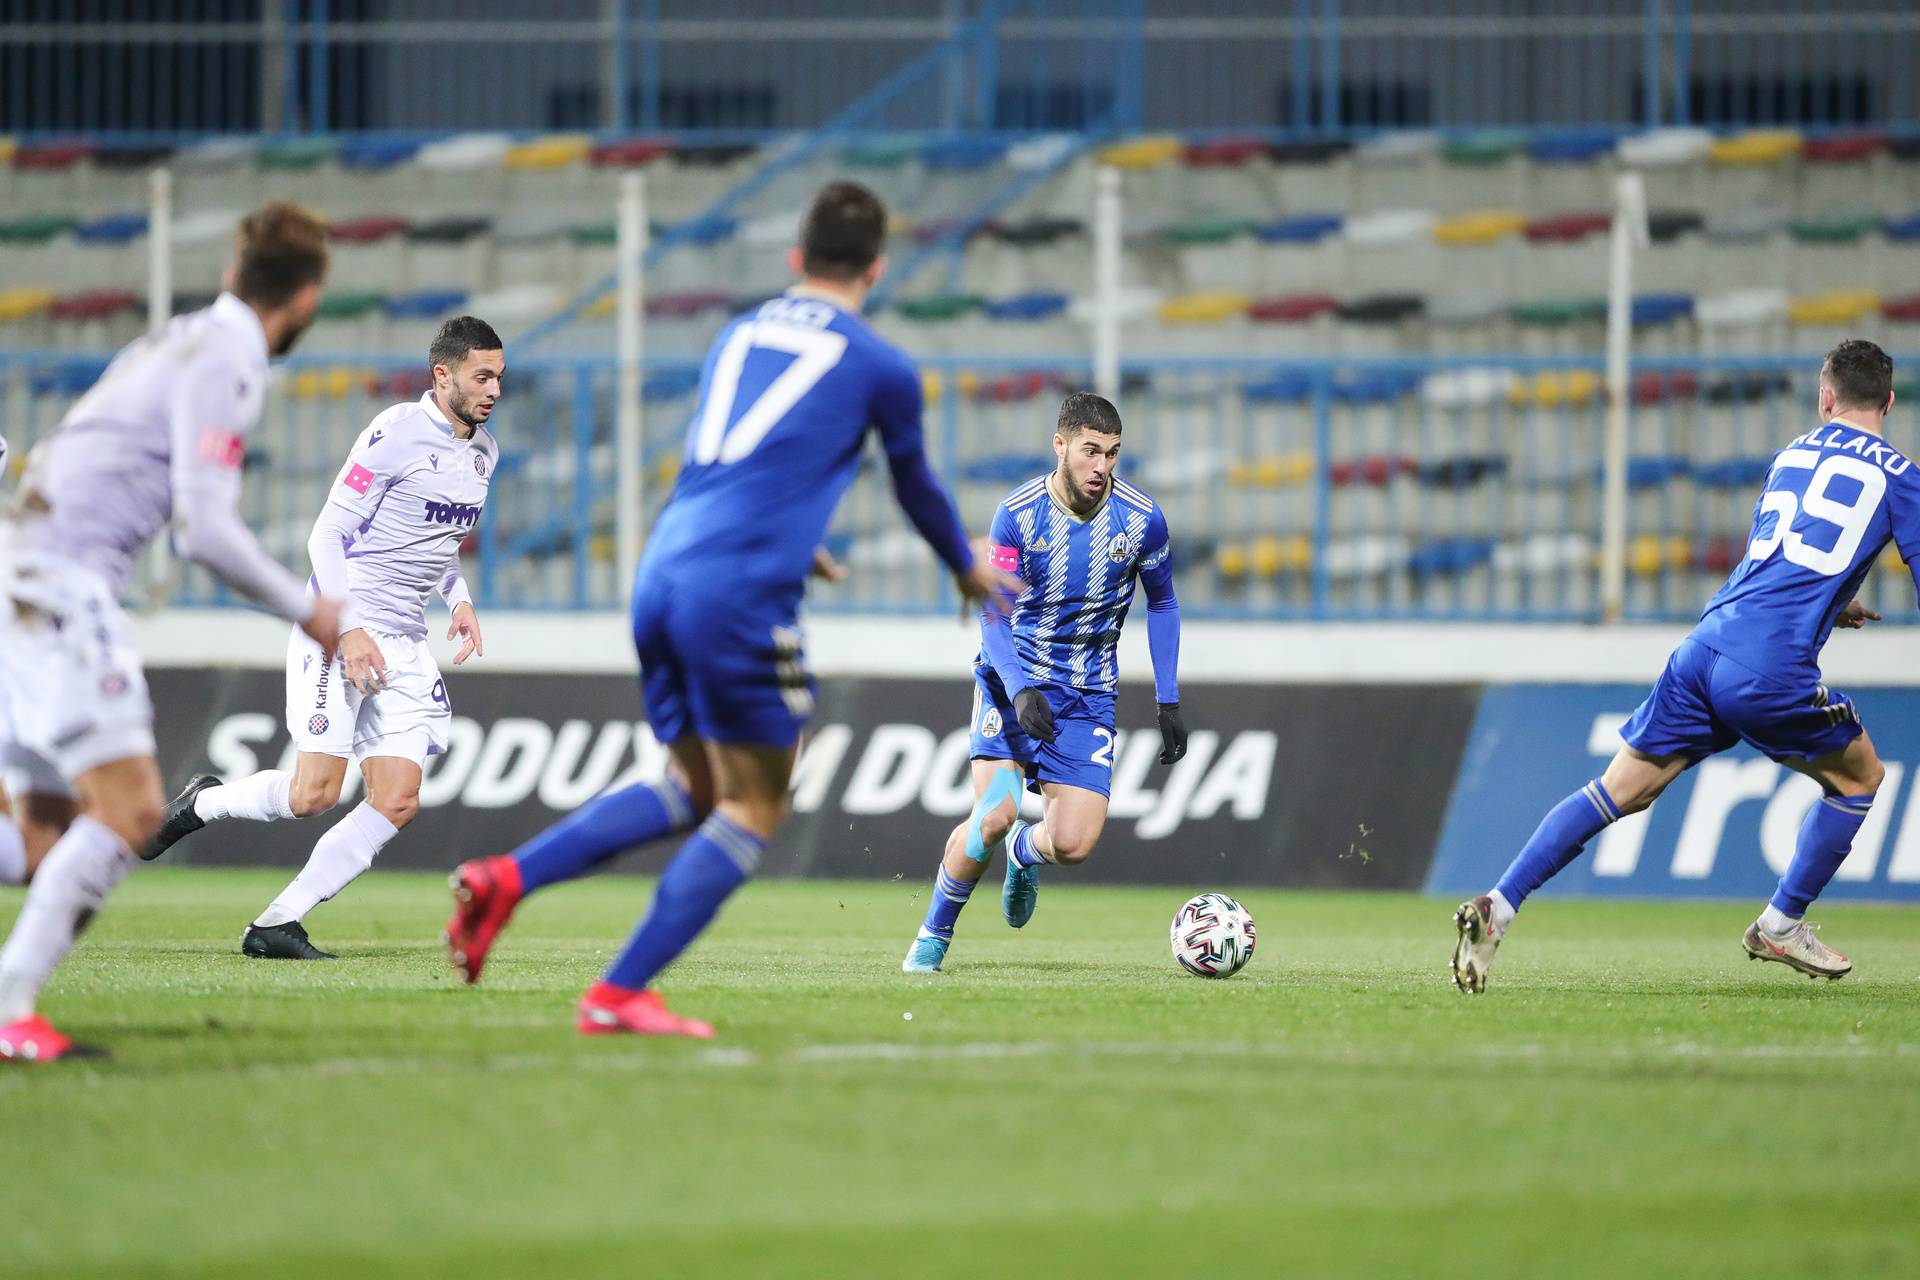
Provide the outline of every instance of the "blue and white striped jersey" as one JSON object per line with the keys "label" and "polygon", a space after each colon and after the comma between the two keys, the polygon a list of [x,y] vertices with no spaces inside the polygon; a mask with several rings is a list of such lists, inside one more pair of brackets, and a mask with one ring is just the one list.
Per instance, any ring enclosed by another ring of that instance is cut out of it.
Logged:
{"label": "blue and white striped jersey", "polygon": [[1031,684],[1113,693],[1117,685],[1117,643],[1139,576],[1171,576],[1169,527],[1157,504],[1139,489],[1115,477],[1105,501],[1082,517],[1053,497],[1044,474],[1022,485],[997,506],[990,528],[991,556],[996,567],[1016,573],[1028,586],[1014,607],[1011,623],[1020,668]]}

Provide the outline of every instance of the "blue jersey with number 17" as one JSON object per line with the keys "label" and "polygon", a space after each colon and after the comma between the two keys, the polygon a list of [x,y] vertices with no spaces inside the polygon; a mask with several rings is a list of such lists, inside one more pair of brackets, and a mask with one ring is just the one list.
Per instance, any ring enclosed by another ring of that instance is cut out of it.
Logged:
{"label": "blue jersey with number 17", "polygon": [[789,592],[797,599],[838,502],[855,477],[867,431],[877,428],[890,459],[922,450],[922,386],[916,369],[904,354],[875,335],[859,316],[817,296],[790,292],[734,319],[717,337],[705,361],[699,402],[689,433],[679,478],[646,546],[648,568],[679,582],[697,582],[728,591]]}
{"label": "blue jersey with number 17", "polygon": [[1911,461],[1878,436],[1837,420],[1805,434],[1776,455],[1755,511],[1747,555],[1707,606],[1691,636],[1760,675],[1798,684],[1818,680],[1818,657],[1841,611],[1854,597],[1881,551],[1891,540],[1909,564],[1920,566],[1920,475]]}

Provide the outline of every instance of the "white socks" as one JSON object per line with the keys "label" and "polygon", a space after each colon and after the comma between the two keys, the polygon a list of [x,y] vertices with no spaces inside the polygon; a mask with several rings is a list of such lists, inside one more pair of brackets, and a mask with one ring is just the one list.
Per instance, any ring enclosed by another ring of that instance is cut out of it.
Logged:
{"label": "white socks", "polygon": [[26,872],[26,853],[23,838],[18,826],[10,817],[0,816],[0,884],[21,884],[25,882]]}
{"label": "white socks", "polygon": [[39,992],[73,944],[74,938],[131,868],[131,851],[113,831],[89,815],[76,818],[39,868],[21,913],[0,954],[0,1025],[31,1015]]}
{"label": "white socks", "polygon": [[360,803],[318,841],[304,869],[253,923],[263,929],[302,919],[320,903],[332,898],[370,867],[381,848],[396,834],[397,828],[367,802]]}
{"label": "white socks", "polygon": [[289,819],[294,816],[290,803],[291,771],[268,770],[232,782],[207,788],[195,796],[194,807],[196,815],[206,823],[227,818],[240,818],[261,821]]}
{"label": "white socks", "polygon": [[1761,930],[1776,937],[1782,936],[1792,931],[1801,923],[1800,919],[1788,916],[1769,903],[1759,917],[1758,923]]}
{"label": "white socks", "polygon": [[1495,933],[1504,934],[1517,914],[1517,909],[1511,905],[1497,887],[1490,892],[1492,926]]}

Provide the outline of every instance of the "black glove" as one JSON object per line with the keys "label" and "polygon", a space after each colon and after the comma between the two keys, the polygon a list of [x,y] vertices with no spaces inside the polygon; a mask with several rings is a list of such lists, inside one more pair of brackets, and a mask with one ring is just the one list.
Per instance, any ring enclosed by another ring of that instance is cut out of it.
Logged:
{"label": "black glove", "polygon": [[1181,716],[1178,702],[1157,705],[1158,722],[1163,741],[1163,748],[1158,757],[1159,764],[1173,765],[1183,758],[1187,751],[1188,733]]}
{"label": "black glove", "polygon": [[1030,737],[1051,745],[1058,737],[1050,707],[1044,695],[1037,689],[1027,688],[1020,691],[1015,698],[1016,717],[1021,727]]}

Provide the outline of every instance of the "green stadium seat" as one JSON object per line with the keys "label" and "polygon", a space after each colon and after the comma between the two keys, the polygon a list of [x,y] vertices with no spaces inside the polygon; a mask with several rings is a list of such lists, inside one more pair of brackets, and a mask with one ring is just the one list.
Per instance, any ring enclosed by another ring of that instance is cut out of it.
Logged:
{"label": "green stadium seat", "polygon": [[277,171],[302,171],[314,169],[338,156],[341,145],[338,140],[330,138],[295,138],[269,142],[261,147],[256,156],[256,162],[261,169]]}
{"label": "green stadium seat", "polygon": [[1213,217],[1165,226],[1160,230],[1161,236],[1173,244],[1187,246],[1217,245],[1229,242],[1252,230],[1252,223],[1244,219],[1224,217]]}
{"label": "green stadium seat", "polygon": [[1495,131],[1468,135],[1449,140],[1443,150],[1444,158],[1449,165],[1468,167],[1485,167],[1500,164],[1522,153],[1528,144],[1526,135],[1518,132]]}
{"label": "green stadium seat", "polygon": [[1869,233],[1881,230],[1885,223],[1884,217],[1874,211],[1843,210],[1824,211],[1816,215],[1794,220],[1789,227],[1793,240],[1804,243],[1837,244],[1853,244]]}
{"label": "green stadium seat", "polygon": [[0,244],[43,244],[74,229],[78,224],[78,219],[71,215],[34,215],[0,223]]}
{"label": "green stadium seat", "polygon": [[971,313],[979,308],[982,301],[978,295],[960,292],[951,292],[901,299],[895,303],[895,309],[903,318],[918,322],[942,322],[954,320]]}
{"label": "green stadium seat", "polygon": [[386,295],[376,291],[336,290],[324,293],[320,299],[316,312],[318,318],[332,320],[351,320],[361,318],[384,309],[387,299]]}
{"label": "green stadium seat", "polygon": [[1604,319],[1607,306],[1604,296],[1579,296],[1544,299],[1515,305],[1509,314],[1514,323],[1530,327],[1562,327],[1584,321]]}

